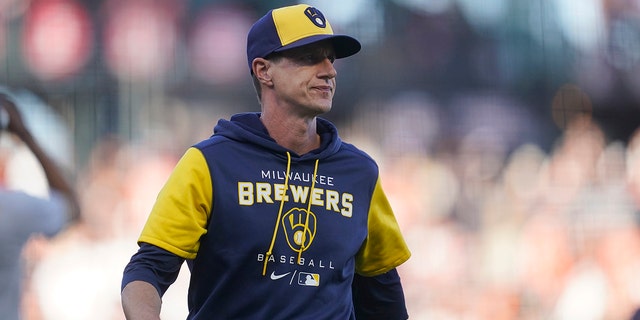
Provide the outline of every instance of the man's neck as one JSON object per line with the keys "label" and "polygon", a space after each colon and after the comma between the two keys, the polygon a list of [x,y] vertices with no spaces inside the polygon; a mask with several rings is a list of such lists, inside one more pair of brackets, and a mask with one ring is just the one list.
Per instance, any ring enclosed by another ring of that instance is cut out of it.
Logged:
{"label": "man's neck", "polygon": [[280,145],[295,152],[300,156],[320,147],[320,139],[316,129],[316,118],[301,118],[290,116],[280,116],[262,113],[261,120],[267,129],[271,137]]}

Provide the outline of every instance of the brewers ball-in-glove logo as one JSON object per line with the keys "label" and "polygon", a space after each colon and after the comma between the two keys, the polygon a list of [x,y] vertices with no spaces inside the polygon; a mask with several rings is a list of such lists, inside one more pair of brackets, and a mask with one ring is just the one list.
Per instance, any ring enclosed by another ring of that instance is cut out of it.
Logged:
{"label": "brewers ball-in-glove logo", "polygon": [[293,208],[286,213],[282,218],[282,223],[287,242],[291,249],[297,252],[303,252],[310,246],[314,239],[316,232],[316,217],[314,213],[305,209],[297,208]]}
{"label": "brewers ball-in-glove logo", "polygon": [[326,26],[326,20],[322,13],[317,9],[313,7],[309,7],[304,11],[306,16],[318,27],[321,28],[325,28]]}

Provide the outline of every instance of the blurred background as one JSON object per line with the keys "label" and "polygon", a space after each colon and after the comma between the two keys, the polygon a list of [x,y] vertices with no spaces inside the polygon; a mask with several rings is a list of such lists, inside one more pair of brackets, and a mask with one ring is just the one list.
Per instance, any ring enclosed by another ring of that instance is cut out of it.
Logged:
{"label": "blurred background", "polygon": [[[336,32],[353,35],[363,43],[362,53],[336,62],[338,85],[333,110],[325,117],[335,122],[344,140],[357,144],[379,161],[384,185],[414,256],[400,268],[411,319],[630,319],[640,302],[640,236],[638,226],[640,186],[640,1],[634,0],[351,0],[305,1],[324,12]],[[119,298],[121,271],[136,247],[135,242],[156,194],[185,148],[209,136],[217,119],[237,112],[259,111],[245,56],[246,34],[252,23],[273,7],[297,3],[293,1],[117,0],[0,0],[0,84],[15,95],[34,134],[77,183],[85,220],[52,240],[34,239],[24,252],[26,272],[24,302],[25,319],[123,319]],[[35,162],[26,151],[16,153],[11,185],[37,195],[46,193],[46,183]],[[162,319],[184,319],[186,312],[186,270],[166,295]]]}

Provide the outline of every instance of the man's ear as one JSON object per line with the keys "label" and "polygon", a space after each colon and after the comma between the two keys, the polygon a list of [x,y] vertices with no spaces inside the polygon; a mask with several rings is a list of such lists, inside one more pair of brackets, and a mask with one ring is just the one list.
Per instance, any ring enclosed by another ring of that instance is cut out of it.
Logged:
{"label": "man's ear", "polygon": [[271,85],[272,84],[271,80],[271,76],[268,71],[270,66],[270,62],[263,58],[255,58],[252,63],[252,69],[254,74],[260,83],[267,85]]}

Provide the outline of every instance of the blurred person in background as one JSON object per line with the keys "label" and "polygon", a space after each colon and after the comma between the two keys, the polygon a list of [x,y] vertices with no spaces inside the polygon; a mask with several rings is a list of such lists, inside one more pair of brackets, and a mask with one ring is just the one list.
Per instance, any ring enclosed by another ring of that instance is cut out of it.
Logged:
{"label": "blurred person in background", "polygon": [[[23,271],[22,251],[29,240],[35,235],[54,236],[68,224],[79,220],[80,212],[74,189],[61,170],[52,159],[42,148],[25,125],[20,112],[10,95],[5,93],[0,93],[0,176],[0,314],[3,319],[13,320],[21,318],[19,310],[21,302]],[[12,155],[14,137],[18,139],[31,151],[42,167],[49,187],[49,194],[48,198],[37,197],[20,190],[14,190],[7,185],[8,164]]]}
{"label": "blurred person in background", "polygon": [[318,116],[331,111],[337,73],[333,63],[335,59],[351,56],[360,50],[361,44],[352,37],[334,34],[329,23],[318,9],[302,4],[272,10],[255,23],[249,32],[247,44],[248,63],[261,107],[261,113],[243,113],[219,121],[213,136],[188,149],[161,191],[138,241],[140,248],[125,268],[122,284],[122,304],[127,319],[159,319],[163,294],[176,278],[185,259],[192,273],[188,297],[190,319],[408,319],[401,282],[396,268],[411,257],[381,184],[378,166],[372,158],[352,145],[341,140],[334,125]]}
{"label": "blurred person in background", "polygon": [[[161,185],[168,177],[177,160],[145,144],[132,144],[108,135],[96,143],[92,149],[86,166],[77,171],[77,183],[78,197],[83,215],[82,221],[67,228],[47,243],[46,252],[38,257],[32,271],[30,291],[37,304],[30,309],[31,313],[40,313],[32,319],[47,320],[112,320],[124,318],[120,302],[120,280],[122,276],[122,266],[126,264],[137,247],[135,242]],[[161,318],[166,319],[185,319],[187,310],[185,297],[186,287],[184,277],[178,279],[171,288],[176,294],[169,290],[165,296],[166,307],[162,311]],[[179,291],[181,296],[174,299]]]}

